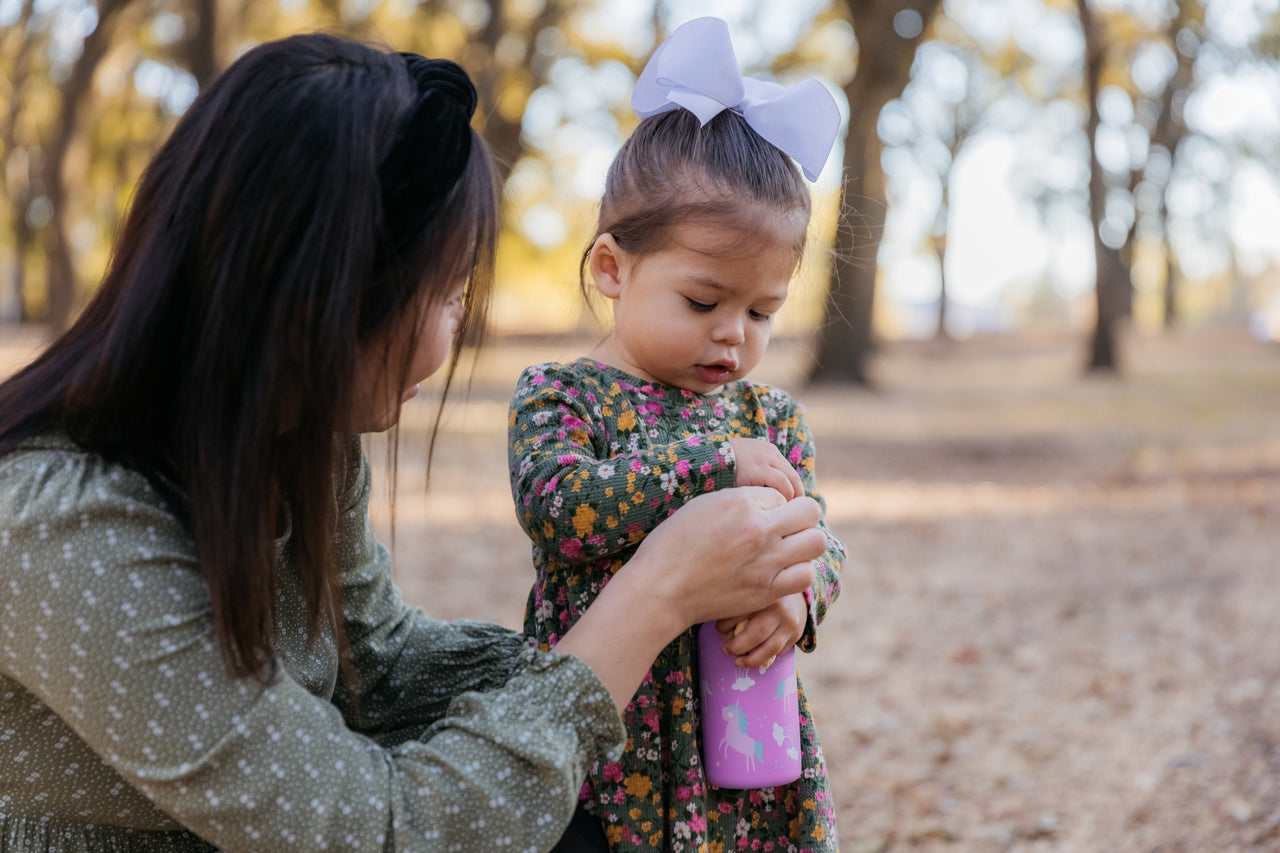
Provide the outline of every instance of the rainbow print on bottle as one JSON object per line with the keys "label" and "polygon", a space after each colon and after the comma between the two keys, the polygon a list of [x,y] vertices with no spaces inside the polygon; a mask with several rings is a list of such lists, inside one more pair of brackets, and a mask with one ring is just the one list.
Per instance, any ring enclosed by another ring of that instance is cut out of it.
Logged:
{"label": "rainbow print on bottle", "polygon": [[801,776],[798,701],[794,647],[779,655],[768,668],[738,669],[733,657],[722,652],[722,639],[710,621],[699,628],[698,646],[702,707],[702,750],[707,780],[718,787],[746,789],[770,787],[790,783]]}

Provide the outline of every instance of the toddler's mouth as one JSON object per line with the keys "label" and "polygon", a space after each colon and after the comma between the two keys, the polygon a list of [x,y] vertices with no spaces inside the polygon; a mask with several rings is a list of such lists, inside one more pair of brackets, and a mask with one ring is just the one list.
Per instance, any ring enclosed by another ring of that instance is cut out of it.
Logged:
{"label": "toddler's mouth", "polygon": [[720,384],[724,382],[732,371],[731,367],[725,364],[719,363],[702,365],[704,364],[695,365],[695,369],[700,379],[711,384]]}

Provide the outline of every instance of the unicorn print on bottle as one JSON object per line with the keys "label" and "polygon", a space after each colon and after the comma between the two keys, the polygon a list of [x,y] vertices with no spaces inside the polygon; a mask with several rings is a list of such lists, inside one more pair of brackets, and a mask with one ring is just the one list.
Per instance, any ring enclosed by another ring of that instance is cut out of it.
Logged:
{"label": "unicorn print on bottle", "polygon": [[781,654],[768,668],[749,670],[735,668],[733,657],[724,653],[713,623],[705,623],[699,630],[698,644],[702,707],[702,735],[704,767],[708,781],[717,787],[751,789],[776,786],[795,781],[800,775],[798,693],[795,672],[794,646]]}
{"label": "unicorn print on bottle", "polygon": [[755,773],[757,762],[763,760],[763,742],[754,740],[747,732],[747,713],[738,705],[728,705],[723,708],[721,716],[725,722],[724,734],[720,742],[720,749],[727,761],[730,749],[736,751],[745,757],[748,773]]}

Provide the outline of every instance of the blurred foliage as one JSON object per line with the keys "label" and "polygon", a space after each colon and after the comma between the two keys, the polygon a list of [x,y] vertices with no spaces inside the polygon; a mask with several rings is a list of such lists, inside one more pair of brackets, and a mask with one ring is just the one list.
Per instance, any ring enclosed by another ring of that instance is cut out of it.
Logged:
{"label": "blurred foliage", "polygon": [[[483,104],[475,122],[494,148],[506,180],[507,218],[502,240],[497,321],[504,327],[546,331],[596,327],[578,292],[577,268],[608,159],[635,122],[628,105],[631,83],[655,44],[679,22],[707,11],[693,0],[649,5],[587,0],[97,0],[0,0],[0,163],[4,164],[0,228],[0,321],[46,319],[60,250],[74,263],[75,296],[83,298],[106,264],[111,237],[142,167],[206,78],[255,43],[297,31],[327,29],[460,62],[474,74]],[[815,74],[849,96],[876,70],[868,58],[882,54],[897,64],[885,101],[849,99],[850,123],[877,149],[868,168],[886,167],[884,200],[867,194],[876,182],[858,175],[843,209],[838,152],[815,189],[818,213],[796,300],[780,321],[785,332],[809,331],[822,322],[829,277],[851,268],[870,273],[867,307],[884,281],[882,237],[910,230],[906,248],[945,269],[951,223],[947,190],[967,144],[996,133],[1028,141],[1012,171],[1051,234],[1088,213],[1079,27],[1072,0],[948,0],[937,5],[810,0],[786,7],[758,0],[741,4],[730,21],[745,71],[789,82]],[[1132,322],[1156,326],[1176,310],[1183,319],[1244,315],[1280,297],[1276,269],[1237,263],[1226,210],[1237,202],[1233,177],[1246,162],[1274,176],[1280,167],[1280,134],[1250,133],[1247,121],[1220,132],[1186,121],[1185,106],[1217,81],[1247,72],[1279,98],[1280,13],[1259,3],[1250,28],[1215,28],[1213,0],[1093,0],[1105,52],[1100,81],[1102,145],[1123,155],[1104,159],[1106,202],[1096,224],[1133,279]],[[1015,322],[1078,322],[1081,309],[1047,280],[1009,289],[1005,304]],[[905,225],[895,217],[905,177],[934,182],[937,199],[928,220]],[[877,300],[867,319],[879,336],[911,332],[899,305]],[[1211,246],[1230,262],[1195,271],[1178,245]],[[1168,208],[1168,196],[1175,193],[1214,199],[1180,214]],[[935,305],[938,329],[948,329],[946,293]],[[1036,31],[1062,31],[1067,48],[1055,48]],[[1174,278],[1195,280],[1169,298]],[[910,43],[910,51],[877,51],[899,41]],[[103,42],[99,56],[85,49],[90,37]],[[1066,110],[1075,126],[1054,132]],[[868,109],[872,120],[851,120]]]}

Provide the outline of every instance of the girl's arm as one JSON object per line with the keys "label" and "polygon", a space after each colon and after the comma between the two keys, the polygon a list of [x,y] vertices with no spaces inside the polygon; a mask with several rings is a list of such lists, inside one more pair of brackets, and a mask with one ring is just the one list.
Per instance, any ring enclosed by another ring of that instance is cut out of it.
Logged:
{"label": "girl's arm", "polygon": [[791,414],[786,419],[786,435],[780,430],[776,436],[780,449],[787,458],[794,461],[804,487],[805,494],[817,501],[822,511],[822,519],[818,526],[826,538],[826,547],[822,555],[815,562],[815,579],[806,595],[809,606],[808,624],[798,644],[802,651],[813,651],[817,643],[816,628],[823,621],[829,607],[839,595],[841,588],[841,576],[847,557],[847,551],[843,542],[831,532],[826,520],[826,503],[817,489],[816,480],[816,447],[810,430],[805,420],[803,406],[793,401]]}
{"label": "girl's arm", "polygon": [[565,562],[587,563],[634,545],[695,495],[735,485],[737,460],[725,435],[701,436],[670,444],[649,447],[645,424],[633,410],[615,412],[616,401],[605,399],[605,391],[584,382],[566,366],[546,365],[527,369],[520,379],[511,406],[509,422],[509,459],[512,490],[519,522],[536,545]]}
{"label": "girl's arm", "polygon": [[767,437],[795,467],[803,484],[805,494],[815,500],[822,509],[822,518],[818,526],[824,537],[826,546],[821,556],[814,561],[815,572],[812,584],[803,594],[803,623],[797,621],[801,607],[799,601],[775,603],[764,613],[748,620],[741,634],[734,636],[730,632],[747,617],[733,617],[719,620],[716,627],[726,636],[725,650],[743,659],[746,666],[760,666],[793,642],[803,651],[814,651],[817,641],[816,629],[841,591],[840,578],[847,556],[843,542],[833,534],[826,522],[826,504],[816,487],[816,448],[801,405],[784,392],[762,386],[757,389],[762,419],[767,425]]}

